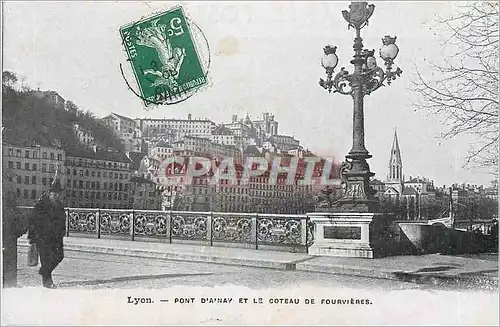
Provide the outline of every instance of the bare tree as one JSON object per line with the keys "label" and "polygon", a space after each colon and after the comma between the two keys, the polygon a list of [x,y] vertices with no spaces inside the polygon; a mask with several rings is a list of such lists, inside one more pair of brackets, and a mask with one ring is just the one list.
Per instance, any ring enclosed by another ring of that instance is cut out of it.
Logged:
{"label": "bare tree", "polygon": [[471,144],[465,161],[464,166],[476,166],[486,168],[498,176],[498,104],[499,72],[498,67],[499,23],[499,4],[495,1],[481,1],[459,5],[459,11],[450,18],[437,18],[437,29],[442,31],[443,43],[445,53],[442,63],[430,62],[432,73],[426,77],[421,68],[417,67],[413,80],[413,89],[419,96],[414,105],[418,108],[437,115],[445,127],[445,132],[441,134],[442,139],[448,139],[460,135],[471,135],[475,138]]}

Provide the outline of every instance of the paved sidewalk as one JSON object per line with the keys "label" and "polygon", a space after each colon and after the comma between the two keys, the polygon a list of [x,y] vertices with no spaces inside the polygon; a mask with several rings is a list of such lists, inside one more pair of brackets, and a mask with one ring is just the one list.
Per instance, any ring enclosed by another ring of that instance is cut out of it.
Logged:
{"label": "paved sidewalk", "polygon": [[[65,237],[65,249],[77,251],[182,261],[195,262],[288,270],[295,270],[397,280],[416,283],[492,289],[498,289],[498,254],[485,254],[453,256],[435,254],[415,256],[398,256],[376,259],[353,258],[314,256],[302,253],[296,253],[238,248],[234,248],[185,244],[176,244],[109,239],[95,239],[75,237]],[[22,248],[27,247],[27,241],[24,237],[19,239],[18,243]]]}
{"label": "paved sidewalk", "polygon": [[336,274],[344,274],[387,279],[427,284],[467,287],[494,289],[498,288],[498,254],[483,254],[463,256],[455,256],[435,254],[415,256],[395,256],[376,259],[318,257],[296,264],[296,270],[322,272]]}
{"label": "paved sidewalk", "polygon": [[[76,237],[64,237],[65,249],[79,251],[152,258],[172,260],[221,264],[290,270],[294,270],[297,263],[314,257],[303,253],[293,253],[277,251],[255,250],[251,249],[210,246],[205,246],[193,244],[175,244],[155,242],[147,242],[111,239],[96,239]],[[24,237],[19,239],[18,244],[27,247],[27,239]]]}

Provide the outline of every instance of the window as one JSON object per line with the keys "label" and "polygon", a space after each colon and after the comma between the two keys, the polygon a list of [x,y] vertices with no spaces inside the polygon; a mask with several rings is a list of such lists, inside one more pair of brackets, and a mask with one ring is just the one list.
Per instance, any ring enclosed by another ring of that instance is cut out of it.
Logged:
{"label": "window", "polygon": [[103,188],[104,189],[106,190],[108,186],[106,181],[105,183],[104,181]]}
{"label": "window", "polygon": [[52,184],[53,182],[53,178],[49,178],[49,184]]}
{"label": "window", "polygon": [[57,160],[62,161],[62,154],[57,154]]}
{"label": "window", "polygon": [[97,177],[100,178],[101,176],[101,172],[97,172]]}
{"label": "window", "polygon": [[8,161],[8,168],[9,168],[13,169],[14,165],[12,161]]}
{"label": "window", "polygon": [[67,187],[71,187],[71,180],[69,179],[67,179]]}
{"label": "window", "polygon": [[19,197],[21,196],[21,191],[18,187],[16,190],[16,196]]}
{"label": "window", "polygon": [[26,189],[24,189],[23,192],[23,196],[24,198],[28,198],[29,196],[29,191]]}
{"label": "window", "polygon": [[31,179],[32,184],[36,184],[36,176],[32,176]]}
{"label": "window", "polygon": [[49,172],[54,172],[55,171],[55,167],[54,164],[49,164]]}
{"label": "window", "polygon": [[42,172],[46,173],[45,172],[47,171],[47,164],[46,163],[42,163]]}
{"label": "window", "polygon": [[47,152],[43,152],[42,157],[43,159],[47,159]]}
{"label": "window", "polygon": [[18,149],[16,151],[16,157],[21,157],[21,151],[22,150]]}
{"label": "window", "polygon": [[67,175],[70,175],[71,173],[71,171],[68,167],[66,171]]}
{"label": "window", "polygon": [[21,162],[16,162],[16,169],[21,169]]}
{"label": "window", "polygon": [[95,171],[91,171],[91,176],[94,177],[95,177]]}
{"label": "window", "polygon": [[51,160],[55,160],[55,156],[54,153],[50,153],[50,158]]}
{"label": "window", "polygon": [[14,148],[9,148],[8,150],[8,154],[9,156],[13,156],[13,152],[14,154],[13,149]]}
{"label": "window", "polygon": [[35,151],[33,151],[32,156],[32,158],[37,158],[37,152]]}
{"label": "window", "polygon": [[100,189],[100,183],[98,180],[96,183],[96,189]]}
{"label": "window", "polygon": [[79,183],[79,188],[82,189],[84,185],[83,186],[83,181],[80,180]]}
{"label": "window", "polygon": [[118,173],[115,173],[114,176],[115,179],[118,179]]}
{"label": "window", "polygon": [[35,163],[33,163],[32,171],[33,169],[33,171],[37,171],[37,164]]}
{"label": "window", "polygon": [[104,172],[103,175],[104,178],[107,178],[107,172]]}
{"label": "window", "polygon": [[80,170],[79,173],[82,178],[83,176],[83,170]]}
{"label": "window", "polygon": [[29,163],[25,163],[25,168],[23,169],[28,170],[29,170]]}
{"label": "window", "polygon": [[21,184],[22,181],[21,176],[17,176],[16,181],[18,184]]}
{"label": "window", "polygon": [[73,180],[73,188],[76,188],[77,186],[78,181],[77,180]]}
{"label": "window", "polygon": [[88,177],[89,175],[89,171],[87,170],[85,170],[85,176]]}
{"label": "window", "polygon": [[72,197],[76,197],[76,192],[74,189],[72,192],[71,190],[71,195]]}
{"label": "window", "polygon": [[30,156],[30,151],[29,150],[25,150],[25,158],[29,158]]}
{"label": "window", "polygon": [[90,187],[90,182],[88,181],[86,181],[85,186],[86,189],[89,189]]}
{"label": "window", "polygon": [[31,199],[36,199],[36,190],[32,190],[31,193]]}
{"label": "window", "polygon": [[47,179],[48,178],[44,177],[42,179],[42,184],[45,185],[47,184]]}

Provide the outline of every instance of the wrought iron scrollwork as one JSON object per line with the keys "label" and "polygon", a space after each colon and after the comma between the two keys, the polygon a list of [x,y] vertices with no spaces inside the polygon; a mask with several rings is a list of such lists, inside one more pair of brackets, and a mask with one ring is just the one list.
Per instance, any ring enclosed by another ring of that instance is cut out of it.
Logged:
{"label": "wrought iron scrollwork", "polygon": [[212,225],[212,234],[213,240],[223,241],[240,242],[251,242],[252,230],[252,222],[251,218],[245,217],[224,217],[220,216],[218,217],[214,217]]}
{"label": "wrought iron scrollwork", "polygon": [[97,212],[84,212],[86,211],[78,212],[72,211],[69,215],[69,231],[72,232],[95,233],[97,231],[96,226],[97,228],[96,220],[97,222]]}
{"label": "wrought iron scrollwork", "polygon": [[116,234],[129,234],[131,230],[131,213],[108,212],[108,213],[101,214],[100,227],[101,233]]}
{"label": "wrought iron scrollwork", "polygon": [[139,213],[140,214],[136,214],[134,222],[134,231],[136,235],[141,235],[155,237],[165,237],[167,234],[167,217],[163,215],[151,215]]}
{"label": "wrought iron scrollwork", "polygon": [[301,245],[301,219],[278,219],[262,218],[258,220],[258,229],[257,227],[258,234],[258,238],[259,242],[264,242],[266,243],[279,245],[280,244],[292,244]]}
{"label": "wrought iron scrollwork", "polygon": [[313,222],[309,221],[307,223],[307,246],[312,246],[310,245],[314,244],[314,231],[315,225]]}
{"label": "wrought iron scrollwork", "polygon": [[352,74],[348,74],[350,73],[344,68],[346,67],[342,67],[340,71],[336,75],[333,81],[333,85],[334,89],[333,93],[340,93],[346,95],[350,95],[353,91],[351,86]]}
{"label": "wrought iron scrollwork", "polygon": [[206,239],[208,229],[207,216],[202,216],[177,215],[172,217],[172,235],[173,237],[189,239]]}

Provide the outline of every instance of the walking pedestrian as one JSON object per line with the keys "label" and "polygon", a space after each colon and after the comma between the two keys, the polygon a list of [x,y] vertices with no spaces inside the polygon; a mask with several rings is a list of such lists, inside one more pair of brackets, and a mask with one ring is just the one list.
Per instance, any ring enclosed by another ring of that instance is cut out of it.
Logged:
{"label": "walking pedestrian", "polygon": [[61,194],[62,189],[59,180],[55,179],[46,193],[42,195],[35,205],[33,213],[30,218],[28,237],[30,244],[35,243],[38,249],[41,265],[39,273],[42,277],[42,285],[47,288],[55,288],[52,278],[52,272],[64,258],[63,245],[63,240],[66,230],[66,218]]}

